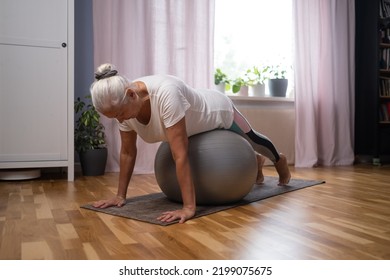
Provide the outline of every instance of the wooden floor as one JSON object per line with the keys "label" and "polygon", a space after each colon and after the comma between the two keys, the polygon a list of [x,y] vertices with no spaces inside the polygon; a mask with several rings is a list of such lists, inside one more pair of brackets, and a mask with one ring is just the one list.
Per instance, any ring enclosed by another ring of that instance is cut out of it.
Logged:
{"label": "wooden floor", "polygon": [[[376,167],[362,164],[358,166],[306,169],[292,168],[293,178],[324,179],[325,184],[289,193],[189,221],[181,225],[177,224],[165,227],[126,219],[79,208],[80,205],[116,193],[117,174],[111,173],[101,177],[88,177],[76,176],[75,182],[68,182],[54,174],[44,175],[50,178],[27,181],[0,181],[0,259],[77,259],[186,259],[232,259],[269,259],[273,260],[286,259],[390,259],[390,166]],[[153,175],[135,175],[130,186],[129,195],[140,195],[159,191]],[[273,168],[265,167],[265,175],[276,175]]]}

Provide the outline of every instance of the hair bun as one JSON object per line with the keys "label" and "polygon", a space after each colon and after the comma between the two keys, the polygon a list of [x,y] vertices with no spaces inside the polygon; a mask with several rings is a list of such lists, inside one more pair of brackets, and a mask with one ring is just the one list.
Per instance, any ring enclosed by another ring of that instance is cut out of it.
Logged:
{"label": "hair bun", "polygon": [[99,80],[107,78],[117,75],[118,71],[113,68],[115,67],[111,64],[108,63],[104,64],[103,64],[98,67],[96,72],[95,73],[95,77],[98,81]]}

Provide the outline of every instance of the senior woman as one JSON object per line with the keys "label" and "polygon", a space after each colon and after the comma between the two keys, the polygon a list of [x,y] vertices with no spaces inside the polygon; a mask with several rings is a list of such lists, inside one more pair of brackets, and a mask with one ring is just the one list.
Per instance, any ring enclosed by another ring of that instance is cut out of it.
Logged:
{"label": "senior woman", "polygon": [[119,182],[117,195],[111,198],[98,201],[93,204],[96,208],[104,208],[114,206],[122,207],[125,203],[127,190],[133,171],[137,154],[136,141],[138,135],[146,142],[151,143],[165,141],[169,143],[176,166],[176,172],[181,192],[183,204],[182,209],[162,213],[157,219],[164,222],[170,222],[176,220],[182,223],[194,216],[196,211],[195,192],[188,154],[188,136],[216,129],[226,129],[234,131],[247,139],[255,150],[258,163],[258,174],[256,183],[261,184],[264,179],[262,168],[266,157],[272,161],[279,175],[279,185],[286,185],[291,178],[286,157],[278,152],[273,144],[268,138],[253,130],[248,122],[234,106],[231,100],[225,95],[213,90],[195,89],[189,86],[174,76],[164,75],[157,75],[142,77],[132,81],[118,74],[113,65],[109,64],[99,66],[95,75],[96,80],[91,86],[92,101],[97,111],[109,118],[115,118],[119,123],[121,141]]}

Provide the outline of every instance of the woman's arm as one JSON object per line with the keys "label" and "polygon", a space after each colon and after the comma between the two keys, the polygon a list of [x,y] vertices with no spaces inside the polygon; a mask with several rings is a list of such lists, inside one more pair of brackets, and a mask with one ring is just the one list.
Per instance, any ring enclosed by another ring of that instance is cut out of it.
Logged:
{"label": "woman's arm", "polygon": [[119,181],[117,194],[115,197],[108,199],[95,202],[92,206],[99,208],[106,208],[112,206],[116,206],[120,207],[124,205],[127,193],[127,189],[134,169],[137,152],[136,144],[137,134],[133,131],[128,132],[120,131],[121,141],[120,160],[120,164]]}
{"label": "woman's arm", "polygon": [[167,137],[176,166],[176,173],[181,192],[183,203],[183,208],[180,210],[164,212],[158,219],[161,221],[169,222],[180,219],[179,223],[182,223],[194,216],[196,208],[195,193],[191,172],[190,164],[188,156],[188,137],[186,131],[185,118],[182,118],[179,122],[171,127],[167,128]]}

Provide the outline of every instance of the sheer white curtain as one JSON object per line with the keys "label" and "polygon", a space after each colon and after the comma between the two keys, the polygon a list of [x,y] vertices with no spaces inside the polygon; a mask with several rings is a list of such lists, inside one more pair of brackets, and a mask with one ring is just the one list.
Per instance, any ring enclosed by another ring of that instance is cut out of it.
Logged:
{"label": "sheer white curtain", "polygon": [[[108,62],[115,64],[120,73],[132,80],[145,75],[165,73],[175,75],[194,87],[206,88],[212,85],[213,75],[214,0],[192,0],[188,1],[180,0],[93,0],[94,54],[95,66]],[[107,140],[109,155],[106,171],[119,171],[119,157],[120,141],[118,129],[116,122],[103,117],[102,121],[106,129]],[[134,173],[153,173],[154,158],[159,144],[147,144],[138,138],[138,157]]]}
{"label": "sheer white curtain", "polygon": [[312,167],[318,165],[349,165],[354,162],[354,68],[355,0],[293,0],[293,11],[295,46],[295,61],[294,65],[295,75],[296,110],[296,130],[295,167]]}

